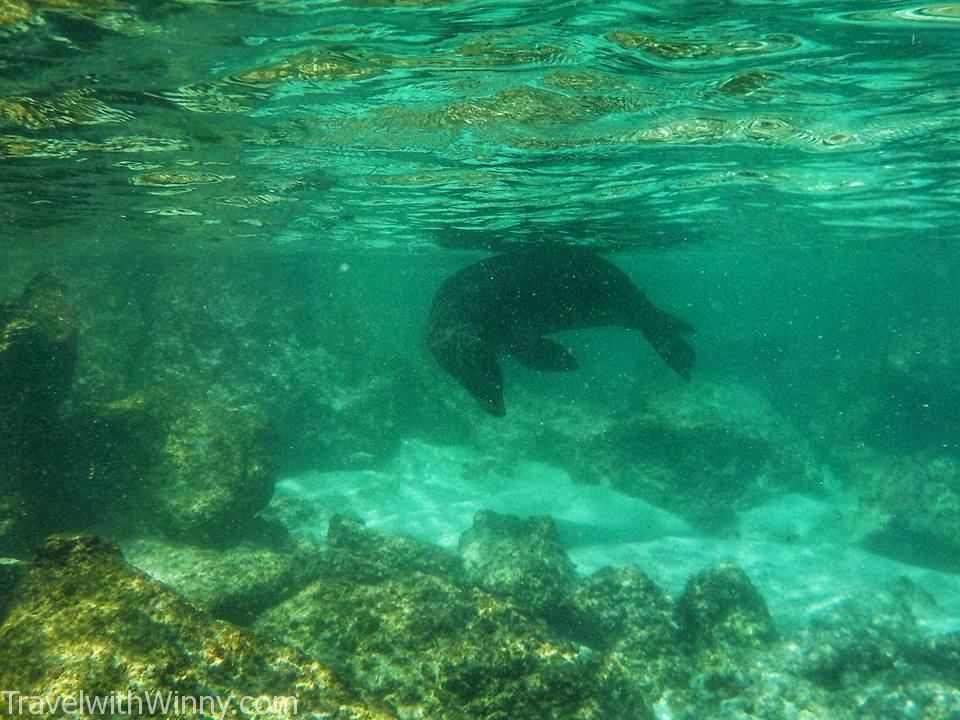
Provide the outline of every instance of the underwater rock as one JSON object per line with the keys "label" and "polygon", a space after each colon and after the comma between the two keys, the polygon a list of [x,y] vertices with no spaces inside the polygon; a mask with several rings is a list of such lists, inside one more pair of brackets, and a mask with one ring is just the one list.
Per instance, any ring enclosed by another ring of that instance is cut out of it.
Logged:
{"label": "underwater rock", "polygon": [[[35,523],[30,510],[36,506],[29,496],[24,494],[22,490],[10,487],[17,482],[17,477],[7,474],[6,477],[0,477],[0,552],[25,558],[40,539],[35,529]],[[3,469],[5,473],[10,473],[10,469]]]}
{"label": "underwater rock", "polygon": [[899,658],[919,640],[917,625],[908,605],[895,593],[882,591],[867,597],[849,600],[827,609],[814,618],[798,640],[801,649],[798,665],[801,674],[828,690],[862,686],[876,675],[893,668]]}
{"label": "underwater rock", "polygon": [[953,315],[945,310],[932,318],[925,316],[899,330],[884,357],[880,385],[873,397],[876,406],[861,433],[872,442],[883,447],[895,447],[907,452],[930,451],[937,448],[953,448],[954,455],[958,453],[957,439],[960,434],[960,359],[960,343]]}
{"label": "underwater rock", "polygon": [[13,558],[4,558],[0,557],[0,622],[2,622],[9,601],[12,597],[14,591],[17,585],[26,573],[30,565],[23,561]]}
{"label": "underwater rock", "polygon": [[936,452],[896,456],[865,450],[856,453],[859,462],[850,462],[846,475],[858,491],[864,515],[873,518],[873,530],[863,538],[863,546],[870,551],[905,562],[953,572],[960,571],[960,459],[951,454]]}
{"label": "underwater rock", "polygon": [[716,649],[762,647],[777,640],[778,634],[766,603],[742,569],[727,562],[704,571],[691,578],[675,606],[680,638],[693,649]]}
{"label": "underwater rock", "polygon": [[687,659],[681,655],[678,627],[674,617],[672,601],[653,581],[634,565],[617,568],[603,568],[581,582],[570,598],[571,615],[564,628],[566,634],[603,654],[598,674],[606,689],[621,704],[627,706],[646,706],[661,695],[665,688],[683,683],[689,670]]}
{"label": "underwater rock", "polygon": [[475,515],[473,527],[463,534],[459,542],[458,551],[470,582],[492,594],[513,601],[520,608],[536,616],[554,618],[561,612],[577,580],[575,568],[563,549],[553,520],[549,517],[532,517],[526,520],[489,511],[480,511]]}
{"label": "underwater rock", "polygon": [[614,410],[604,404],[587,402],[572,403],[532,394],[519,397],[509,426],[500,427],[492,423],[475,423],[472,442],[482,452],[499,457],[532,458],[567,470],[576,481],[594,484],[608,482],[619,491],[679,515],[702,531],[726,535],[736,531],[735,511],[786,493],[822,492],[817,462],[810,446],[764,397],[742,386],[694,382],[679,389],[651,395],[628,409]]}
{"label": "underwater rock", "polygon": [[0,424],[7,434],[12,432],[23,438],[35,434],[35,426],[47,427],[53,420],[52,413],[67,394],[71,386],[77,355],[77,314],[66,299],[64,286],[54,275],[42,273],[33,278],[18,298],[0,306]]}
{"label": "underwater rock", "polygon": [[266,507],[272,495],[276,463],[275,440],[261,414],[250,408],[223,406],[217,403],[207,402],[190,405],[168,423],[160,452],[159,462],[145,473],[141,498],[146,504],[149,514],[141,516],[145,525],[171,538],[196,544],[227,544],[247,534],[256,513]]}
{"label": "underwater rock", "polygon": [[596,681],[587,649],[556,636],[544,622],[521,613],[513,604],[465,584],[456,557],[428,545],[362,529],[357,523],[340,519],[331,523],[328,557],[320,578],[289,600],[266,612],[255,626],[260,631],[295,645],[324,662],[351,670],[354,682],[394,709],[400,718],[440,717],[450,719],[521,717],[530,720],[565,717],[590,718],[650,718],[649,712],[628,715],[607,701]]}
{"label": "underwater rock", "polygon": [[276,550],[243,544],[223,550],[182,545],[151,539],[139,539],[123,545],[123,554],[129,563],[172,589],[189,601],[218,618],[240,625],[250,624],[259,613],[293,595],[313,580],[318,571],[318,551],[310,542],[302,541],[290,547]]}
{"label": "underwater rock", "polygon": [[679,629],[674,618],[671,598],[634,564],[617,568],[603,568],[580,582],[569,601],[574,613],[570,631],[575,633],[578,640],[594,648],[602,650],[609,649],[627,641],[643,649],[644,654],[653,656],[663,653],[665,649],[675,646]]}
{"label": "underwater rock", "polygon": [[36,543],[46,527],[47,506],[62,494],[60,486],[61,450],[55,440],[59,434],[59,411],[71,388],[77,356],[78,331],[76,313],[66,298],[64,287],[52,274],[42,273],[34,277],[18,297],[0,306],[0,552],[21,554]]}
{"label": "underwater rock", "polygon": [[902,718],[921,718],[925,720],[953,720],[960,717],[960,691],[955,684],[943,683],[916,676],[909,673],[901,673],[902,677],[886,677],[880,682],[875,683],[865,691],[860,690],[855,717],[859,720],[898,720]]}
{"label": "underwater rock", "polygon": [[[675,720],[791,720],[881,720],[877,717],[864,715],[856,703],[832,694],[790,671],[789,660],[779,652],[750,652],[729,656],[714,656],[711,663],[693,667],[687,686],[668,689],[656,702],[657,717]],[[884,720],[894,716],[882,716]]]}
{"label": "underwater rock", "polygon": [[288,463],[302,469],[347,470],[368,468],[391,456],[408,426],[405,419],[421,405],[419,381],[409,362],[380,352],[370,338],[369,319],[362,314],[370,300],[356,297],[365,287],[324,257],[298,257],[298,261],[258,254],[223,257],[215,264],[188,264],[175,260],[146,256],[129,268],[118,267],[102,270],[97,285],[114,288],[109,307],[84,319],[91,325],[81,337],[86,362],[81,369],[84,399],[97,404],[137,393],[161,396],[150,402],[173,407],[175,398],[259,412],[268,420]]}
{"label": "underwater rock", "polygon": [[811,449],[784,417],[778,414],[764,396],[737,384],[695,384],[681,391],[651,397],[638,411],[625,416],[609,429],[604,443],[628,455],[627,473],[608,462],[609,476],[615,488],[678,513],[704,530],[722,533],[734,529],[733,506],[741,506],[749,493],[756,502],[786,492],[820,491],[818,475],[811,477],[810,468],[817,467]]}
{"label": "underwater rock", "polygon": [[6,619],[0,627],[0,687],[15,689],[22,695],[75,698],[81,689],[90,696],[131,692],[136,696],[154,695],[188,697],[212,696],[238,703],[241,697],[296,697],[296,705],[274,706],[274,717],[287,718],[310,715],[340,720],[385,720],[392,715],[368,708],[356,693],[345,688],[330,670],[292,648],[251,635],[196,608],[160,584],[126,564],[114,545],[94,536],[52,536],[41,546],[33,565],[15,591]]}
{"label": "underwater rock", "polygon": [[326,550],[322,562],[324,574],[351,576],[361,582],[378,582],[391,577],[415,573],[444,577],[459,583],[464,582],[462,566],[458,557],[431,544],[403,536],[367,530],[360,521],[337,515],[329,520]]}
{"label": "underwater rock", "polygon": [[905,653],[912,663],[926,666],[945,682],[960,689],[960,631],[951,634],[922,639],[911,645]]}

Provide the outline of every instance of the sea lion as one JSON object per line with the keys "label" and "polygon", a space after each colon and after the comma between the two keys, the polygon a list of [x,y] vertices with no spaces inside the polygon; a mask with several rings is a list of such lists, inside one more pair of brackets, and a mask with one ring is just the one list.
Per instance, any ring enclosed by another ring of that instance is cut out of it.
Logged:
{"label": "sea lion", "polygon": [[497,356],[510,355],[531,369],[551,371],[572,371],[579,365],[567,347],[544,336],[558,331],[601,326],[615,326],[639,330],[669,367],[688,380],[696,353],[683,336],[694,331],[688,323],[656,307],[620,268],[586,248],[532,248],[486,258],[463,269],[448,278],[438,290],[430,307],[425,342],[438,364],[458,380],[486,411],[495,416],[505,416],[502,375]]}

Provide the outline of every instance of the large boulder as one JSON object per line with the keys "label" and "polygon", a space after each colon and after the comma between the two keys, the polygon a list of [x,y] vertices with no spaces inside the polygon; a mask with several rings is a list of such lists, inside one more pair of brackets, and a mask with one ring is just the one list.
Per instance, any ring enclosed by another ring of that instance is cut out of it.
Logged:
{"label": "large boulder", "polygon": [[124,556],[130,564],[160,581],[197,606],[206,610],[216,617],[241,625],[248,625],[264,610],[279,603],[298,592],[316,576],[319,555],[312,543],[301,541],[285,547],[271,548],[244,543],[224,549],[191,546],[153,538],[142,538],[122,544]]}
{"label": "large boulder", "polygon": [[62,507],[57,501],[62,494],[63,451],[58,445],[60,408],[71,388],[77,356],[77,316],[66,297],[64,285],[52,275],[43,273],[34,277],[19,296],[0,306],[0,552],[25,553],[50,529]]}
{"label": "large boulder", "polygon": [[474,718],[637,718],[650,717],[649,708],[630,713],[608,702],[594,673],[589,651],[553,632],[543,620],[525,614],[509,601],[470,586],[455,557],[428,545],[367,531],[350,521],[335,517],[331,524],[326,566],[319,579],[296,596],[263,614],[257,629],[294,645],[328,663],[349,668],[357,684],[376,694],[402,718],[442,717],[451,720]]}
{"label": "large boulder", "polygon": [[16,585],[5,620],[0,625],[0,687],[14,689],[20,697],[78,699],[81,688],[89,696],[105,696],[128,690],[140,698],[175,695],[181,698],[214,697],[237,704],[243,697],[296,698],[296,705],[273,706],[278,718],[317,716],[340,720],[386,720],[391,714],[369,708],[358,694],[345,688],[330,669],[295,649],[250,634],[199,610],[160,584],[128,565],[113,544],[93,536],[53,536],[42,545],[28,574]]}
{"label": "large boulder", "polygon": [[736,510],[791,492],[821,492],[822,471],[812,448],[763,395],[741,385],[694,382],[676,391],[653,393],[627,408],[616,409],[615,404],[584,401],[575,404],[549,397],[520,396],[511,404],[511,414],[495,423],[481,420],[475,427],[473,444],[508,468],[518,458],[535,459],[567,470],[575,480],[588,483],[608,482],[620,491],[679,515],[703,531],[727,535],[736,532]]}
{"label": "large boulder", "polygon": [[563,549],[553,520],[549,517],[534,517],[526,520],[489,511],[481,511],[476,514],[473,526],[460,539],[458,550],[471,583],[493,594],[510,599],[520,608],[536,616],[551,618],[561,615],[577,579],[574,565]]}
{"label": "large boulder", "polygon": [[276,447],[269,426],[260,413],[248,407],[235,407],[209,402],[197,402],[170,416],[165,423],[165,432],[159,447],[157,462],[143,473],[142,486],[137,489],[135,512],[144,528],[184,542],[219,545],[229,544],[248,534],[256,513],[267,506],[272,495],[276,468]]}

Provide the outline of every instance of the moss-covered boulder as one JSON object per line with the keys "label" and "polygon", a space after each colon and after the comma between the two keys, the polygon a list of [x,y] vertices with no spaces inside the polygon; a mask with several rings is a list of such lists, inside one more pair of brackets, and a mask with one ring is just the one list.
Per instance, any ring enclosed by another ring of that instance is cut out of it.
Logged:
{"label": "moss-covered boulder", "polygon": [[210,612],[213,616],[241,625],[248,625],[264,610],[292,596],[317,575],[319,556],[316,547],[305,541],[274,549],[244,543],[224,549],[191,546],[157,539],[139,539],[122,544],[124,556],[130,564],[160,581],[194,604]]}
{"label": "moss-covered boulder", "polygon": [[590,653],[582,646],[561,638],[542,620],[528,616],[509,601],[469,586],[455,556],[427,545],[361,529],[356,523],[339,518],[331,522],[331,537],[324,569],[319,579],[290,600],[266,612],[256,626],[259,630],[297,646],[327,663],[349,668],[356,683],[386,702],[402,718],[442,717],[451,720],[474,718],[635,718],[649,715],[627,714],[606,699],[595,675]]}
{"label": "moss-covered boulder", "polygon": [[274,440],[268,425],[260,413],[248,407],[233,407],[214,402],[198,402],[189,405],[177,414],[169,416],[159,450],[157,463],[143,473],[142,487],[137,489],[138,502],[142,503],[139,514],[145,526],[168,537],[193,544],[228,544],[244,535],[257,512],[267,506],[272,495],[275,477],[276,457]]}
{"label": "moss-covered boulder", "polygon": [[803,632],[798,667],[803,675],[819,685],[832,690],[855,686],[862,686],[880,674],[893,668],[899,659],[920,640],[918,627],[909,607],[896,593],[882,591],[867,597],[849,600],[821,611]]}
{"label": "moss-covered boulder", "polygon": [[689,662],[683,654],[671,598],[637,567],[632,565],[619,568],[603,568],[580,582],[569,601],[571,615],[564,632],[593,648],[601,658],[598,673],[607,693],[624,707],[645,707],[650,705],[669,687],[684,684],[689,670]]}
{"label": "moss-covered boulder", "polygon": [[31,437],[55,420],[52,413],[65,398],[71,386],[77,357],[77,314],[67,300],[63,284],[54,275],[43,273],[35,276],[17,299],[0,306],[0,419],[7,433],[15,433],[24,438]]}
{"label": "moss-covered boulder", "polygon": [[13,558],[6,558],[0,557],[0,623],[5,614],[9,601],[12,599],[15,588],[26,573],[29,566],[26,562]]}
{"label": "moss-covered boulder", "polygon": [[859,494],[864,517],[869,519],[870,526],[862,542],[867,549],[906,562],[954,572],[960,571],[960,458],[947,452],[937,451],[898,455],[864,449],[849,456],[846,476]]}
{"label": "moss-covered boulder", "polygon": [[790,492],[820,492],[820,466],[811,447],[765,397],[750,389],[736,384],[693,383],[674,391],[653,393],[627,407],[610,400],[572,403],[557,398],[517,394],[508,417],[497,423],[483,421],[476,423],[472,443],[482,452],[502,460],[505,466],[518,459],[535,459],[566,469],[577,481],[591,483],[608,482],[618,490],[679,515],[703,531],[726,535],[736,532],[736,510]]}
{"label": "moss-covered boulder", "polygon": [[473,525],[460,539],[458,550],[471,583],[495,595],[509,599],[522,609],[536,616],[551,618],[561,614],[577,580],[574,566],[563,549],[553,520],[549,517],[535,517],[524,520],[515,516],[503,515],[490,511],[481,511],[476,514]]}
{"label": "moss-covered boulder", "polygon": [[0,687],[16,689],[22,695],[75,698],[81,688],[90,696],[130,691],[141,696],[172,693],[184,697],[213,696],[236,703],[245,696],[296,697],[296,711],[289,704],[277,717],[311,716],[342,720],[385,720],[392,715],[368,708],[362,699],[342,685],[330,670],[297,650],[247,633],[225,622],[218,621],[127,564],[113,544],[92,536],[53,536],[44,543],[26,577],[17,585],[6,617],[0,628]]}
{"label": "moss-covered boulder", "polygon": [[19,296],[0,306],[0,552],[25,553],[48,531],[51,506],[61,494],[63,453],[56,441],[60,433],[59,411],[70,390],[77,358],[77,316],[66,297],[64,285],[52,275],[44,273],[35,276]]}
{"label": "moss-covered boulder", "polygon": [[765,601],[741,568],[729,563],[723,563],[697,574],[689,580],[684,591],[677,601],[675,610],[680,636],[687,645],[695,650],[726,650],[736,648],[765,647],[778,639],[778,634]]}
{"label": "moss-covered boulder", "polygon": [[[273,437],[261,414],[250,407],[233,405],[206,394],[191,402],[165,384],[121,398],[95,398],[88,392],[74,392],[74,372],[78,365],[78,319],[61,283],[49,273],[36,276],[18,298],[0,306],[0,553],[26,556],[50,533],[100,530],[112,533],[144,531],[211,544],[227,544],[244,535],[255,514],[269,502],[273,486],[275,458]],[[82,372],[76,382],[83,386],[86,375]]]}

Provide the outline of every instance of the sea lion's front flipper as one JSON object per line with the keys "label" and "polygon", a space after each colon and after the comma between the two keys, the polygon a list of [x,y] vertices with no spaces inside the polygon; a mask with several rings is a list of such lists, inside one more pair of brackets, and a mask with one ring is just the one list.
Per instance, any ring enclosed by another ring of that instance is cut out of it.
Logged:
{"label": "sea lion's front flipper", "polygon": [[512,344],[509,348],[509,353],[525,366],[540,371],[565,372],[577,369],[579,364],[569,349],[556,341],[540,336],[530,336]]}

